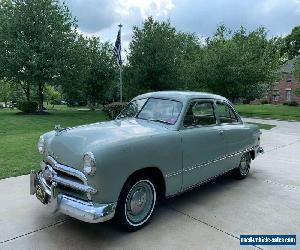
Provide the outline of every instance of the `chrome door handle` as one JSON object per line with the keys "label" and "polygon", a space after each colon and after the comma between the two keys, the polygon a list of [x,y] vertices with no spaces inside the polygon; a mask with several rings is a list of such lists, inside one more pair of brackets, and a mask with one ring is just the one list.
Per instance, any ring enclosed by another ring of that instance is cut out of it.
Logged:
{"label": "chrome door handle", "polygon": [[222,137],[224,135],[224,131],[223,130],[219,130],[219,133]]}

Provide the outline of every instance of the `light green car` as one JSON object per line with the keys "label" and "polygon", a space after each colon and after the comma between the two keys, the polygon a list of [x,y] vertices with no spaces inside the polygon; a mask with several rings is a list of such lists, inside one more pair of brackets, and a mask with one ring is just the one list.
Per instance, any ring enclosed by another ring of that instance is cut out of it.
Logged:
{"label": "light green car", "polygon": [[70,128],[58,128],[41,136],[38,145],[38,150],[44,156],[41,165],[41,170],[36,174],[33,170],[30,176],[30,193],[52,209],[86,222],[93,223],[103,222],[115,217],[122,226],[129,230],[137,230],[146,224],[152,216],[157,206],[159,199],[176,195],[210,180],[225,173],[230,172],[239,179],[243,179],[248,175],[251,161],[264,150],[260,147],[260,132],[257,126],[244,123],[229,101],[223,97],[208,93],[176,91],[166,91],[143,94],[134,98],[115,120]]}

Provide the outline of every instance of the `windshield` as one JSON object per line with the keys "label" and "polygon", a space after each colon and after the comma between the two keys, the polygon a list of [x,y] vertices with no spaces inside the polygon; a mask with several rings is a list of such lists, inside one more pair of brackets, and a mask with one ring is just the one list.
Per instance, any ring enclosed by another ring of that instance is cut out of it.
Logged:
{"label": "windshield", "polygon": [[155,121],[173,125],[174,124],[175,124],[177,120],[182,108],[182,104],[179,102],[171,100],[154,98],[149,98],[137,116],[137,118],[147,120]]}
{"label": "windshield", "polygon": [[134,117],[140,119],[153,121],[173,125],[175,124],[178,118],[182,108],[182,103],[173,100],[154,98],[150,98],[144,99],[135,100],[129,103],[127,107],[121,112],[118,118],[130,118]]}

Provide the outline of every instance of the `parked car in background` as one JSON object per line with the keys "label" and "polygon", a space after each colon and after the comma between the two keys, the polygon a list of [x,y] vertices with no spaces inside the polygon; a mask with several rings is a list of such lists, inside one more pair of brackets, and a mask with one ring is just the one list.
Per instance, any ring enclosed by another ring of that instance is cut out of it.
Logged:
{"label": "parked car in background", "polygon": [[221,96],[207,93],[193,92],[166,91],[145,94],[135,97],[119,115],[115,120],[70,128],[60,128],[42,135],[38,143],[38,150],[42,154],[41,169],[38,173],[32,171],[30,178],[31,194],[35,194],[43,204],[47,204],[55,210],[84,221],[92,223],[102,222],[115,217],[122,226],[129,230],[137,230],[146,224],[152,216],[160,199],[176,195],[208,181],[225,173],[230,172],[239,179],[245,178],[249,172],[251,160],[255,159],[258,154],[264,152],[260,146],[260,139],[261,133],[256,125],[244,123],[229,101]]}
{"label": "parked car in background", "polygon": [[0,102],[0,108],[11,108],[12,109],[16,107],[18,105],[16,103],[9,101],[11,102],[5,102],[7,103],[3,102]]}

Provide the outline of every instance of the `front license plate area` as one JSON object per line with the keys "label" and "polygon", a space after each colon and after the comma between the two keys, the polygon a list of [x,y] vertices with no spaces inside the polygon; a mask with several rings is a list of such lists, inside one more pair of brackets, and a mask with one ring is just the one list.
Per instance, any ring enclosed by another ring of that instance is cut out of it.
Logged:
{"label": "front license plate area", "polygon": [[36,196],[43,204],[47,204],[48,202],[48,198],[46,193],[43,189],[38,183],[36,186]]}

